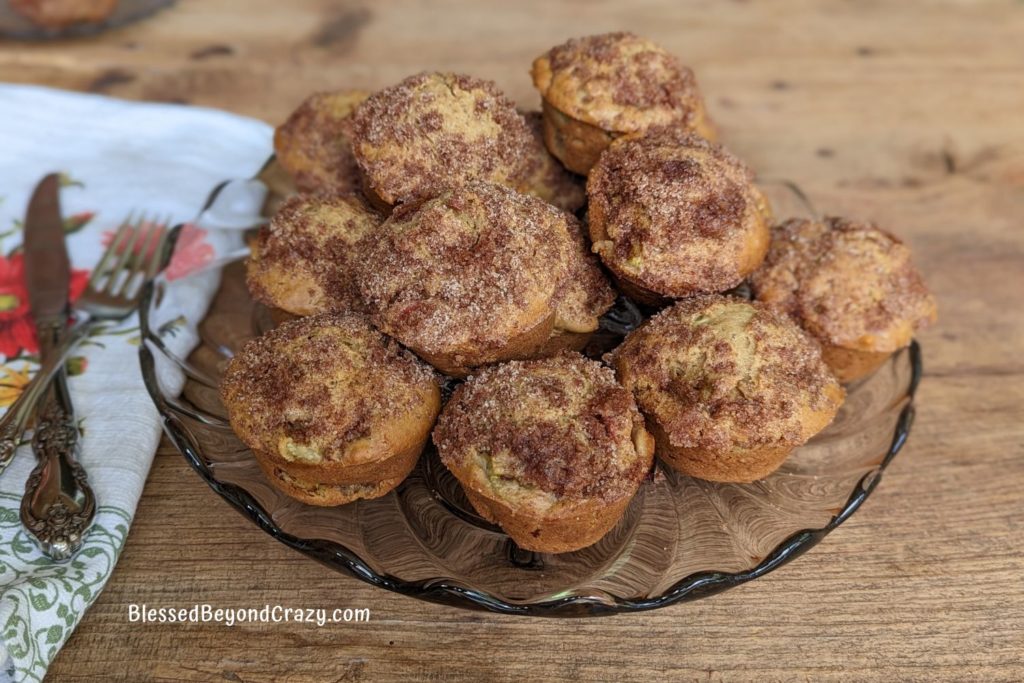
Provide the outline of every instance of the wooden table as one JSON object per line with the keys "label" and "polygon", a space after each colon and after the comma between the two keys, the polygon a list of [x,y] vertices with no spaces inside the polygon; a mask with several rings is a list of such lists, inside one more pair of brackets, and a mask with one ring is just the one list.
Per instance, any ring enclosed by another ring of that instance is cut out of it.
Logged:
{"label": "wooden table", "polygon": [[[532,57],[569,36],[629,27],[667,46],[695,68],[727,144],[765,176],[795,179],[826,211],[875,219],[907,238],[940,303],[941,324],[921,336],[927,362],[914,434],[865,508],[812,552],[768,577],[707,600],[635,616],[566,621],[503,617],[436,606],[380,591],[330,571],[271,540],[212,493],[170,447],[161,447],[115,575],[51,668],[51,680],[357,681],[410,676],[412,680],[598,679],[635,680],[1023,680],[1024,670],[1024,326],[1020,297],[1024,289],[1024,3],[1016,0],[983,3],[773,2],[375,2],[189,0],[140,24],[74,43],[0,44],[0,78],[137,98],[214,106],[278,122],[310,91],[337,86],[380,87],[422,69],[459,69],[494,79],[522,104],[537,103],[526,73]],[[370,607],[371,623],[333,626],[137,626],[126,619],[129,603]]]}

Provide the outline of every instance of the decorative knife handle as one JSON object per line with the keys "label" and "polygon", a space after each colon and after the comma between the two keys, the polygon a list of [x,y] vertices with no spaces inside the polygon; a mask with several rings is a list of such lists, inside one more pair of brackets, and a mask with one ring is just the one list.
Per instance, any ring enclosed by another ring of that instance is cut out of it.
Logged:
{"label": "decorative knife handle", "polygon": [[[80,547],[84,536],[95,514],[95,496],[88,482],[86,473],[73,456],[78,442],[78,429],[73,416],[67,408],[66,387],[54,386],[53,394],[44,404],[44,410],[38,417],[32,443],[39,462],[28,478],[20,512],[21,520],[25,528],[34,536],[43,552],[52,559],[59,561],[69,560]],[[56,383],[63,384],[63,376],[59,376]]]}
{"label": "decorative knife handle", "polygon": [[0,419],[0,474],[13,457],[14,453],[19,446],[30,416],[43,397],[57,371],[61,369],[70,351],[96,324],[91,321],[86,321],[73,328],[61,338],[53,351],[44,360],[33,378],[4,415]]}

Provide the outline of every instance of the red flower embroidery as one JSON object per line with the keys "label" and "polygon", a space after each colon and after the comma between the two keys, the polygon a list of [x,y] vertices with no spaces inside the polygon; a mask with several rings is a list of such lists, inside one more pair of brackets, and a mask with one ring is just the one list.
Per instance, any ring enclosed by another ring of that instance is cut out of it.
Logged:
{"label": "red flower embroidery", "polygon": [[212,261],[215,252],[213,246],[204,240],[208,231],[188,222],[183,227],[178,237],[174,253],[165,272],[165,277],[170,281],[178,279],[194,272]]}
{"label": "red flower embroidery", "polygon": [[[35,354],[39,352],[34,325],[29,310],[28,295],[24,279],[24,267],[23,254],[19,252],[9,257],[0,256],[0,354],[7,358],[14,358],[23,352]],[[88,270],[72,270],[69,291],[70,299],[74,301],[80,296],[87,283],[89,275]]]}
{"label": "red flower embroidery", "polygon": [[[208,232],[192,223],[185,223],[182,228],[176,243],[175,250],[167,267],[164,272],[165,277],[172,281],[190,274],[203,267],[213,259],[215,252],[213,246],[204,240]],[[104,247],[108,247],[115,235],[114,231],[105,231],[102,236],[101,240]],[[144,258],[149,258],[156,243],[148,245]],[[140,243],[133,248],[134,253],[138,254],[142,247]]]}

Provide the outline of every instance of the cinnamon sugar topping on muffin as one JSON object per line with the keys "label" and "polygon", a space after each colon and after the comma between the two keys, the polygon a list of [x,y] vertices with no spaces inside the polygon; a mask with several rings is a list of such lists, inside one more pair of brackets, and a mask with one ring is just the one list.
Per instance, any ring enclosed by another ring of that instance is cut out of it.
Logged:
{"label": "cinnamon sugar topping on muffin", "polygon": [[252,247],[252,254],[247,266],[247,284],[254,298],[266,304],[296,315],[307,315],[327,311],[359,310],[360,304],[353,272],[356,263],[361,259],[359,241],[378,227],[382,219],[356,196],[294,196],[285,201],[268,225],[262,227]]}
{"label": "cinnamon sugar topping on muffin", "polygon": [[303,192],[322,191],[344,193],[357,192],[361,186],[359,172],[351,147],[351,114],[368,95],[361,91],[317,92],[306,99],[274,133],[274,146],[277,160],[292,177],[297,189]]}
{"label": "cinnamon sugar topping on muffin", "polygon": [[771,248],[763,266],[753,275],[751,283],[758,299],[789,314],[824,344],[861,351],[892,352],[909,344],[915,331],[935,320],[936,304],[911,260],[910,250],[896,237],[872,224],[832,217],[821,222],[799,219],[790,220],[775,229]]}
{"label": "cinnamon sugar topping on muffin", "polygon": [[490,489],[499,496],[526,497],[534,504],[594,498],[610,502],[633,494],[650,467],[650,458],[637,453],[633,441],[634,431],[643,429],[643,421],[629,392],[616,383],[612,370],[576,354],[565,354],[541,361],[515,361],[481,370],[456,390],[433,434],[443,462],[453,470],[474,469],[479,485]]}
{"label": "cinnamon sugar topping on muffin", "polygon": [[678,129],[657,129],[640,136],[630,136],[616,140],[601,157],[588,179],[590,233],[595,251],[616,276],[637,287],[663,297],[677,298],[700,292],[722,292],[739,284],[762,260],[768,246],[769,207],[763,195],[753,183],[753,174],[741,161],[717,145]]}
{"label": "cinnamon sugar topping on muffin", "polygon": [[372,95],[358,108],[353,117],[354,152],[364,177],[364,187],[385,204],[430,196],[446,186],[472,179],[478,179],[520,188],[526,183],[528,172],[527,152],[533,141],[526,124],[511,101],[490,81],[449,73],[421,73]]}
{"label": "cinnamon sugar topping on muffin", "polygon": [[692,71],[660,47],[631,33],[618,32],[573,39],[553,48],[535,60],[532,73],[534,82],[545,101],[566,115],[609,131],[625,133],[642,131],[652,126],[685,125],[694,128],[703,114],[703,103]]}
{"label": "cinnamon sugar topping on muffin", "polygon": [[388,458],[395,443],[422,440],[429,431],[439,406],[438,386],[433,372],[407,351],[369,326],[362,318],[351,314],[323,314],[290,321],[247,343],[229,363],[221,385],[221,394],[234,430],[250,448],[284,462],[311,464],[339,463],[349,465]]}
{"label": "cinnamon sugar topping on muffin", "polygon": [[[361,293],[377,326],[446,371],[459,374],[469,367],[516,357],[528,357],[552,331],[556,305],[571,264],[573,246],[567,228],[568,215],[545,202],[497,185],[473,181],[426,201],[398,206],[369,245],[357,274]],[[518,341],[528,337],[532,345],[525,349]]]}
{"label": "cinnamon sugar topping on muffin", "polygon": [[830,422],[842,401],[844,393],[822,360],[817,344],[786,317],[759,303],[719,296],[700,296],[675,303],[632,333],[610,358],[622,383],[631,389],[654,431],[660,455],[687,474],[722,481],[748,481],[764,476],[779,465],[792,448],[803,443]]}

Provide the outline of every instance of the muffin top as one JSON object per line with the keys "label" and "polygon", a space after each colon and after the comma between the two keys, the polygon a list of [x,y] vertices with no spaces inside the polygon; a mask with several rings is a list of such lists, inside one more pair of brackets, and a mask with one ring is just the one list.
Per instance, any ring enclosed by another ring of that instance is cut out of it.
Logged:
{"label": "muffin top", "polygon": [[894,351],[909,344],[915,330],[933,321],[936,316],[936,304],[911,260],[910,250],[896,237],[872,224],[831,217],[820,222],[802,219],[789,220],[773,231],[771,247],[763,265],[753,276],[751,282],[756,298],[788,313],[823,343],[855,350],[885,352]]}
{"label": "muffin top", "polygon": [[613,273],[665,297],[682,297],[698,292],[721,292],[737,285],[760,263],[767,249],[769,210],[766,200],[753,182],[753,174],[743,163],[720,146],[678,129],[657,129],[640,136],[628,136],[613,141],[592,170],[587,183],[590,231],[595,250]]}
{"label": "muffin top", "polygon": [[571,217],[545,202],[498,185],[475,181],[447,190],[433,199],[398,206],[367,247],[357,274],[360,292],[377,326],[415,350],[429,354],[466,353],[466,363],[473,366],[476,352],[484,356],[505,346],[509,339],[552,317],[555,300],[566,273],[571,253],[566,224]]}
{"label": "muffin top", "polygon": [[317,196],[305,195],[292,197],[285,201],[268,225],[262,227],[251,247],[251,256],[247,264],[247,285],[254,298],[263,303],[297,315],[307,315],[327,311],[358,310],[360,306],[358,291],[354,283],[353,272],[355,264],[360,258],[359,240],[379,227],[382,219],[356,196]]}
{"label": "muffin top", "polygon": [[253,450],[277,454],[289,461],[313,464],[329,461],[350,464],[369,462],[391,455],[392,442],[402,440],[406,431],[422,429],[422,424],[432,422],[440,406],[439,388],[432,371],[409,352],[371,327],[363,318],[353,314],[329,313],[292,320],[245,344],[229,363],[219,389],[235,433]]}
{"label": "muffin top", "polygon": [[609,131],[626,133],[642,131],[650,127],[693,123],[703,106],[693,73],[673,56],[652,42],[627,32],[617,32],[573,39],[548,51],[533,62],[532,79],[545,101],[568,116]]}
{"label": "muffin top", "polygon": [[546,201],[566,211],[574,212],[582,207],[586,200],[584,180],[566,169],[558,160],[549,153],[545,145],[543,135],[543,120],[540,112],[533,111],[522,114],[534,138],[534,142],[528,150],[529,171],[526,182],[525,191]]}
{"label": "muffin top", "polygon": [[677,302],[634,331],[610,357],[620,381],[633,391],[641,410],[658,425],[672,446],[722,452],[801,444],[819,429],[823,412],[830,420],[840,405],[845,394],[822,360],[818,345],[790,319],[762,304],[724,296],[705,295]]}
{"label": "muffin top", "polygon": [[360,91],[334,91],[316,93],[307,98],[274,133],[274,147],[277,160],[292,177],[298,190],[302,192],[324,191],[346,193],[357,192],[360,187],[359,171],[351,147],[350,116],[357,106],[367,97],[367,93]]}
{"label": "muffin top", "polygon": [[526,152],[532,143],[531,133],[512,102],[490,81],[453,73],[420,73],[370,96],[353,114],[354,152],[368,189],[388,204],[434,194],[439,188],[471,179],[479,179],[521,188],[527,176]]}
{"label": "muffin top", "polygon": [[571,215],[565,215],[565,222],[571,242],[568,264],[568,274],[556,299],[556,314],[555,327],[561,331],[577,333],[592,332],[598,328],[600,316],[609,310],[616,300],[617,294],[600,266],[599,261],[592,252],[581,222]]}
{"label": "muffin top", "polygon": [[633,494],[651,466],[652,454],[644,444],[638,449],[633,440],[642,441],[643,420],[630,393],[618,384],[611,369],[578,354],[566,353],[549,359],[511,362],[486,368],[460,385],[445,408],[433,436],[443,463],[462,477],[469,475],[480,490],[488,490],[508,501],[548,508],[558,502],[598,499],[611,502]]}

